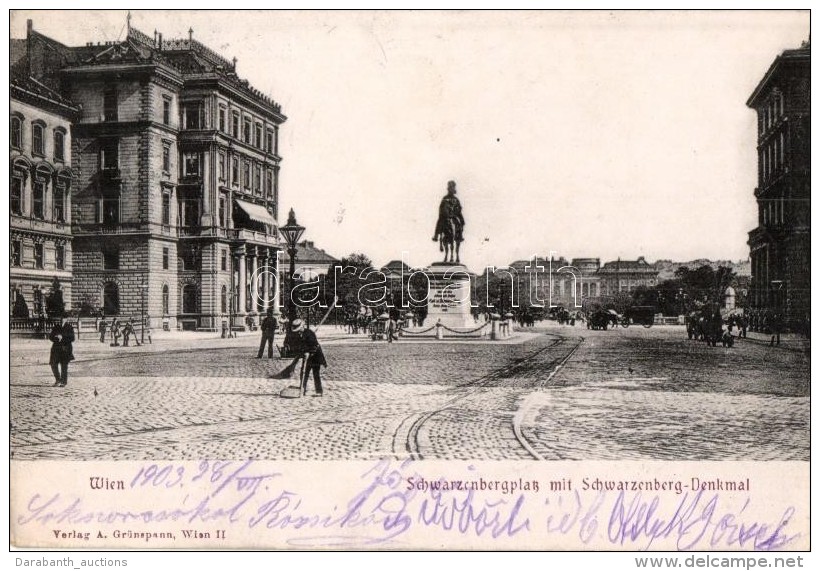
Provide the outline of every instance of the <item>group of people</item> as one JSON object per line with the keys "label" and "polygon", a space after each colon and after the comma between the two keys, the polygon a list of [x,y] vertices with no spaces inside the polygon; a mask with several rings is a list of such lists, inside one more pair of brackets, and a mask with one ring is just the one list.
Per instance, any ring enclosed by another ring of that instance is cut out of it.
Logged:
{"label": "group of people", "polygon": [[[100,343],[105,343],[107,333],[111,339],[110,345],[116,347],[120,346],[119,339],[123,339],[122,347],[129,347],[132,335],[136,346],[140,346],[141,344],[132,320],[128,319],[123,325],[118,319],[114,318],[110,325],[104,320],[99,323]],[[147,338],[148,343],[152,343],[150,327],[144,326],[143,332]]]}
{"label": "group of people", "polygon": [[[283,343],[282,356],[291,357],[292,361],[280,376],[289,377],[300,361],[304,359],[304,373],[300,381],[300,392],[306,396],[308,378],[312,373],[314,384],[314,396],[323,396],[323,390],[321,375],[321,367],[326,367],[327,363],[321,346],[314,331],[306,327],[301,319],[294,319],[290,324],[285,323],[286,330]],[[260,325],[262,336],[256,358],[261,359],[267,346],[268,358],[272,359],[274,355],[274,338],[279,325],[271,310],[269,310]]]}

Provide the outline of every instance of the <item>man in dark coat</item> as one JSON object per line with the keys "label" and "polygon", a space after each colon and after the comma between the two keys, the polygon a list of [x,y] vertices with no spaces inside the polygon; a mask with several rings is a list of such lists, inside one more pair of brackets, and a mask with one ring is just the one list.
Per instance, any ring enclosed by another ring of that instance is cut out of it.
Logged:
{"label": "man in dark coat", "polygon": [[68,365],[71,360],[74,360],[73,349],[73,342],[75,338],[74,330],[71,324],[64,317],[57,323],[55,323],[48,337],[52,343],[49,362],[56,381],[54,386],[66,386],[68,375]]}
{"label": "man in dark coat", "polygon": [[305,360],[305,367],[304,376],[301,381],[302,385],[302,394],[306,395],[308,377],[311,371],[313,375],[315,396],[323,396],[323,388],[321,382],[320,368],[327,365],[323,351],[314,332],[310,328],[305,328],[301,320],[298,319],[293,321],[291,329],[299,334],[299,344],[300,352],[304,354]]}
{"label": "man in dark coat", "polygon": [[275,333],[278,328],[277,322],[273,315],[272,309],[268,309],[266,316],[262,321],[261,325],[262,335],[257,357],[259,359],[263,358],[264,349],[267,342],[268,349],[268,358],[273,359],[273,351],[274,337]]}

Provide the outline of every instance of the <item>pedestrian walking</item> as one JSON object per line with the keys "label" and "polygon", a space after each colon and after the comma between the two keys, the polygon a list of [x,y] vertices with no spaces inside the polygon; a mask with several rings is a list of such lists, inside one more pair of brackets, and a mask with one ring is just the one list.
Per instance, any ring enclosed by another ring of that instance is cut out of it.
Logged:
{"label": "pedestrian walking", "polygon": [[314,396],[323,396],[320,368],[328,366],[322,348],[314,332],[310,328],[305,328],[301,320],[297,319],[292,322],[292,330],[298,334],[298,343],[300,348],[300,352],[304,355],[305,362],[304,375],[301,381],[302,394],[306,395],[308,378],[312,372],[314,384]]}
{"label": "pedestrian walking", "polygon": [[778,345],[779,347],[782,325],[782,318],[780,314],[776,312],[772,317],[769,323],[771,330],[771,335],[770,346]]}
{"label": "pedestrian walking", "polygon": [[105,337],[107,330],[107,323],[105,320],[101,320],[100,324],[99,325],[100,339],[100,343],[104,343],[105,341]]}
{"label": "pedestrian walking", "polygon": [[115,318],[112,322],[111,327],[111,337],[112,341],[111,346],[119,346],[119,339],[121,335],[120,325],[119,321]]}
{"label": "pedestrian walking", "polygon": [[123,344],[124,348],[129,346],[129,340],[132,335],[134,336],[135,345],[140,346],[140,343],[136,336],[136,332],[133,326],[132,320],[129,319],[122,331],[124,341]]}
{"label": "pedestrian walking", "polygon": [[399,340],[396,336],[397,324],[394,318],[390,316],[387,321],[386,328],[387,339],[388,343],[392,343],[395,340]]}
{"label": "pedestrian walking", "polygon": [[50,333],[49,338],[52,343],[49,362],[55,379],[55,386],[66,386],[68,377],[68,365],[71,360],[74,360],[73,347],[73,342],[75,338],[73,326],[64,316],[59,321],[55,323]]}
{"label": "pedestrian walking", "polygon": [[268,358],[272,360],[273,356],[274,337],[278,326],[276,319],[274,318],[272,309],[268,309],[266,316],[262,321],[261,326],[262,333],[261,340],[257,356],[257,359],[262,359],[266,343],[268,350]]}

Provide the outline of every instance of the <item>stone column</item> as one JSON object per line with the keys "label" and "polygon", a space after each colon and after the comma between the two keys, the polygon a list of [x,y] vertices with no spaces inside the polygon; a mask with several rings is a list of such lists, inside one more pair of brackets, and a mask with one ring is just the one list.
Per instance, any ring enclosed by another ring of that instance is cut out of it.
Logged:
{"label": "stone column", "polygon": [[251,288],[250,292],[251,294],[251,312],[255,313],[257,308],[258,286],[258,275],[257,271],[258,267],[258,252],[255,247],[252,252],[250,272]]}
{"label": "stone column", "polygon": [[264,270],[262,273],[263,283],[263,310],[266,314],[270,306],[270,253],[269,249],[264,249],[264,262],[263,266]]}
{"label": "stone column", "polygon": [[246,311],[246,290],[247,282],[246,267],[245,252],[244,248],[237,252],[238,257],[239,273],[238,295],[239,295],[237,314],[240,315],[245,315]]}

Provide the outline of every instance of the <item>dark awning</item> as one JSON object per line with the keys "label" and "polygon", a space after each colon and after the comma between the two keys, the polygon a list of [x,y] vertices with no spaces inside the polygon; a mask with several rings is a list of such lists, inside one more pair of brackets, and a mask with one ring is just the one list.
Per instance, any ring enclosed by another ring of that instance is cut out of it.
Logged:
{"label": "dark awning", "polygon": [[262,206],[241,200],[235,198],[235,201],[242,210],[253,220],[265,224],[276,226],[276,221],[268,211]]}

